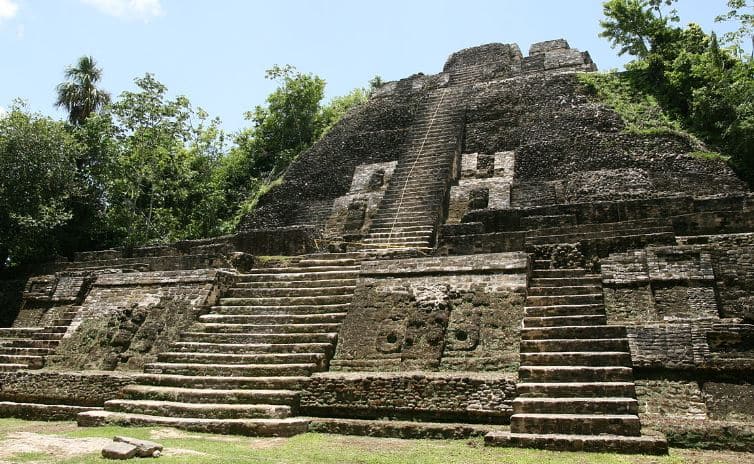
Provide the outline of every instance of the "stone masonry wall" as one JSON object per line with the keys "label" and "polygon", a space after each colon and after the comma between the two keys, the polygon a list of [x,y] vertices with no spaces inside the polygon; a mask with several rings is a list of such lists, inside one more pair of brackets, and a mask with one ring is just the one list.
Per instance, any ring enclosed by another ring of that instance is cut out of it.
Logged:
{"label": "stone masonry wall", "polygon": [[519,329],[523,315],[524,291],[526,285],[527,257],[522,253],[505,253],[453,258],[443,257],[366,262],[362,264],[362,276],[355,291],[354,302],[341,328],[336,354],[331,363],[331,370],[354,371],[411,371],[416,370],[471,371],[500,370],[514,372],[518,364]]}
{"label": "stone masonry wall", "polygon": [[23,371],[22,371],[16,372],[0,372],[0,401],[9,401],[22,403],[60,404],[69,405],[102,407],[105,401],[116,397],[120,389],[132,383],[133,379],[129,374],[121,373],[88,371],[84,372]]}
{"label": "stone masonry wall", "polygon": [[154,361],[158,353],[193,323],[200,312],[206,309],[233,280],[233,276],[222,271],[208,270],[152,272],[101,275],[95,281],[76,318],[55,354],[48,358],[48,366],[57,369],[140,370],[146,362]]}
{"label": "stone masonry wall", "polygon": [[315,374],[302,389],[300,406],[302,415],[372,419],[382,418],[466,422],[507,423],[512,412],[512,400],[515,396],[515,374],[403,372],[394,374],[384,373],[325,373]]}
{"label": "stone masonry wall", "polygon": [[729,378],[747,378],[754,370],[754,326],[747,313],[748,303],[739,296],[747,294],[750,284],[751,234],[737,234],[730,236],[709,237],[700,244],[690,244],[690,240],[683,240],[684,245],[669,247],[649,247],[643,250],[612,254],[601,262],[606,309],[610,323],[626,324],[634,367],[646,370],[703,371],[714,375],[723,374]]}

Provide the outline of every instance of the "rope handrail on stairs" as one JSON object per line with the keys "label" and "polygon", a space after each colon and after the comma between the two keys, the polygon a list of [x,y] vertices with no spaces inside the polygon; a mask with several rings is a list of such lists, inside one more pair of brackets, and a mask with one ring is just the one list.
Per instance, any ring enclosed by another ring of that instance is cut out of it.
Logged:
{"label": "rope handrail on stairs", "polygon": [[447,87],[444,88],[439,101],[433,113],[418,152],[415,157],[407,174],[404,183],[402,187],[398,205],[395,211],[393,220],[388,237],[387,243],[388,247],[391,243],[398,217],[403,204],[406,189],[413,173],[415,167],[423,152],[424,148],[437,115],[447,92]]}

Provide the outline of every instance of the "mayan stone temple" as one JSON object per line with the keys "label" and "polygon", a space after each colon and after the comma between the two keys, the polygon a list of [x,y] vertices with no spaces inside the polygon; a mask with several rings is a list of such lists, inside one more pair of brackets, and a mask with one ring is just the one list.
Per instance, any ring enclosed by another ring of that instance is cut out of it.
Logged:
{"label": "mayan stone temple", "polygon": [[290,166],[281,184],[263,197],[235,235],[156,247],[79,253],[74,261],[54,262],[23,283],[2,282],[2,301],[18,301],[12,326],[0,329],[0,411],[3,416],[75,420],[84,427],[106,424],[171,426],[189,430],[255,436],[289,436],[309,431],[401,437],[457,438],[484,435],[486,445],[661,454],[696,437],[724,448],[739,435],[750,441],[754,420],[754,196],[725,163],[692,157],[692,144],[682,136],[631,134],[615,111],[597,102],[580,83],[578,74],[597,70],[588,53],[572,49],[563,39],[534,44],[526,57],[515,44],[490,44],[454,52],[437,75],[418,74],[386,84]]}

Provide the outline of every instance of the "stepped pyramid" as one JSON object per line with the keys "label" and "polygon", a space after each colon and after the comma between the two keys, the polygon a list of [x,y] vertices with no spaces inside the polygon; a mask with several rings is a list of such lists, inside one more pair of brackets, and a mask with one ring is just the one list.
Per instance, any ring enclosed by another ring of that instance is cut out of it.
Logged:
{"label": "stepped pyramid", "polygon": [[[486,445],[653,454],[668,453],[663,432],[696,419],[698,433],[722,417],[739,419],[750,412],[729,399],[754,396],[754,326],[751,261],[754,250],[754,195],[725,163],[694,158],[695,144],[677,134],[639,135],[627,132],[619,115],[596,100],[581,84],[580,74],[597,70],[588,53],[572,49],[563,39],[534,44],[525,57],[516,44],[488,44],[452,53],[440,74],[417,74],[384,85],[289,166],[282,182],[262,198],[234,235],[149,248],[80,253],[75,263],[59,263],[54,275],[33,278],[48,284],[24,292],[24,304],[13,328],[0,329],[0,368],[10,381],[30,382],[29,391],[57,392],[35,381],[58,377],[95,397],[77,417],[79,425],[168,425],[190,430],[262,436],[288,436],[309,431],[407,437],[462,437],[485,434]],[[117,371],[94,391],[87,369]],[[60,292],[77,296],[66,310],[49,311]],[[27,392],[5,389],[0,400],[27,401]],[[90,286],[63,281],[77,272],[89,272]]]}

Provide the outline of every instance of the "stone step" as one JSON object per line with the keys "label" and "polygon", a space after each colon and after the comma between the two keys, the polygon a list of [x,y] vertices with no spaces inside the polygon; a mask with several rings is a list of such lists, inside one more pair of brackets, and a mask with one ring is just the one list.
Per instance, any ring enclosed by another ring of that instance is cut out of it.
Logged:
{"label": "stone step", "polygon": [[238,389],[261,390],[299,390],[308,379],[308,376],[263,376],[255,377],[237,376],[233,377],[225,376],[211,376],[207,375],[197,376],[192,376],[169,374],[140,374],[134,375],[134,381],[144,386],[155,386],[176,387],[200,389],[228,389],[233,390]]}
{"label": "stone step", "polygon": [[519,368],[519,379],[528,383],[533,383],[554,382],[558,383],[571,382],[626,382],[633,381],[633,373],[631,367],[607,366],[531,366],[521,365]]}
{"label": "stone step", "polygon": [[164,363],[157,362],[145,364],[144,373],[195,376],[201,375],[218,376],[222,375],[248,377],[258,376],[262,377],[281,376],[308,376],[317,371],[317,365],[313,363],[289,364],[214,364],[210,365],[198,363]]}
{"label": "stone step", "polygon": [[669,227],[672,225],[667,218],[652,218],[648,219],[642,219],[613,222],[597,223],[548,227],[528,231],[533,236],[552,236],[567,235],[570,233],[601,233],[628,230],[645,229],[649,229],[661,227]]}
{"label": "stone step", "polygon": [[632,436],[640,436],[640,423],[637,415],[629,414],[604,415],[598,414],[539,414],[528,413],[524,414],[514,414],[511,418],[511,433],[565,434],[590,435],[608,434]]}
{"label": "stone step", "polygon": [[598,304],[561,305],[547,306],[541,306],[525,307],[525,317],[544,317],[567,316],[592,315],[605,315],[605,308],[603,303]]}
{"label": "stone step", "polygon": [[585,240],[605,239],[609,239],[621,237],[642,236],[661,236],[667,234],[673,234],[673,230],[672,226],[665,226],[663,227],[631,228],[616,230],[604,231],[584,232],[566,233],[559,235],[537,235],[533,236],[528,233],[526,239],[527,244],[540,245],[554,243],[572,243]]}
{"label": "stone step", "polygon": [[357,253],[347,253],[339,252],[335,253],[324,252],[312,253],[300,256],[300,260],[323,260],[327,261],[332,260],[352,259],[358,261],[364,258],[364,255]]}
{"label": "stone step", "polygon": [[208,419],[169,417],[149,415],[119,413],[108,411],[90,411],[78,414],[77,424],[82,427],[87,427],[108,425],[125,426],[149,426],[172,427],[188,431],[221,434],[231,434],[260,437],[288,437],[307,432],[309,420],[300,418],[268,419]]}
{"label": "stone step", "polygon": [[531,277],[538,279],[543,278],[573,278],[594,277],[587,274],[585,270],[581,269],[534,269],[532,273]]}
{"label": "stone step", "polygon": [[299,267],[310,267],[333,266],[347,266],[351,267],[359,265],[359,260],[353,257],[349,258],[340,258],[336,255],[330,258],[318,257],[307,257],[296,262]]}
{"label": "stone step", "polygon": [[0,355],[9,355],[32,356],[45,356],[50,353],[50,349],[46,348],[25,347],[11,346],[0,346]]}
{"label": "stone step", "polygon": [[437,423],[420,421],[377,419],[379,420],[321,417],[312,418],[308,431],[316,433],[329,433],[333,434],[408,439],[432,439],[436,440],[445,439],[464,439],[473,437],[482,436],[493,430],[508,428],[500,425],[441,422]]}
{"label": "stone step", "polygon": [[[411,179],[428,177],[427,174],[430,171],[445,170],[449,170],[450,166],[450,158],[443,156],[429,159],[417,159],[405,160],[393,170],[393,178],[406,179],[408,176]],[[411,173],[411,177],[406,175]]]}
{"label": "stone step", "polygon": [[345,317],[347,313],[326,313],[304,314],[210,314],[199,316],[200,322],[212,323],[235,324],[308,324],[331,323],[341,323]]}
{"label": "stone step", "polygon": [[4,327],[0,329],[0,338],[25,338],[30,336],[34,333],[41,332],[45,330],[40,327]]}
{"label": "stone step", "polygon": [[570,295],[601,294],[602,290],[601,285],[597,284],[595,285],[569,286],[530,286],[527,290],[527,296],[547,296]]}
{"label": "stone step", "polygon": [[413,202],[412,204],[408,204],[405,202],[398,201],[388,206],[384,205],[379,211],[380,214],[384,214],[388,213],[393,214],[399,211],[404,211],[413,212],[414,214],[418,214],[426,212],[429,206],[426,201],[418,202]]}
{"label": "stone step", "polygon": [[601,293],[588,294],[568,295],[534,296],[528,294],[526,302],[526,307],[537,306],[571,305],[578,304],[598,304],[603,302],[603,294]]}
{"label": "stone step", "polygon": [[609,338],[605,339],[561,339],[539,340],[521,340],[520,349],[521,353],[544,352],[551,352],[564,351],[569,352],[610,351],[629,352],[629,347],[627,339],[623,338]]}
{"label": "stone step", "polygon": [[290,406],[284,405],[209,403],[190,403],[152,400],[137,400],[118,399],[105,401],[105,410],[133,414],[138,414],[173,417],[212,419],[276,418],[278,419],[290,417],[292,412]]}
{"label": "stone step", "polygon": [[59,340],[44,340],[24,339],[19,340],[13,340],[9,346],[14,347],[21,347],[54,349],[60,344]]}
{"label": "stone step", "polygon": [[239,282],[261,281],[270,282],[277,282],[311,280],[354,279],[358,278],[358,270],[352,270],[346,271],[340,270],[338,271],[314,272],[297,272],[275,273],[258,273],[244,274],[239,276]]}
{"label": "stone step", "polygon": [[601,397],[615,397],[636,398],[635,385],[633,381],[629,382],[547,382],[543,383],[529,382],[521,382],[516,385],[517,394],[521,397]]}
{"label": "stone step", "polygon": [[638,415],[638,404],[637,399],[621,397],[566,397],[550,398],[519,397],[512,400],[514,414],[610,414],[616,415],[631,414]]}
{"label": "stone step", "polygon": [[534,317],[525,317],[523,320],[524,327],[530,328],[539,327],[583,326],[604,325],[607,323],[606,315],[598,315],[576,315],[556,316]]}
{"label": "stone step", "polygon": [[61,318],[50,321],[50,326],[61,327],[65,327],[69,326],[73,319],[73,317],[69,318]]}
{"label": "stone step", "polygon": [[260,288],[235,287],[228,290],[223,296],[231,298],[276,297],[309,297],[331,295],[352,295],[356,287],[354,286],[336,286],[332,287],[306,288],[304,287]]}
{"label": "stone step", "polygon": [[602,282],[601,276],[597,275],[584,275],[586,276],[564,277],[534,277],[530,279],[529,285],[534,288],[549,287],[554,287],[559,288],[581,286],[595,286],[601,288]]}
{"label": "stone step", "polygon": [[0,372],[13,372],[24,369],[26,369],[29,367],[25,364],[9,363],[0,363]]}
{"label": "stone step", "polygon": [[668,455],[668,445],[665,438],[657,436],[632,436],[610,435],[536,434],[527,434],[504,432],[489,432],[485,437],[485,446],[520,447],[520,448],[541,449],[553,451],[618,453],[625,454]]}
{"label": "stone step", "polygon": [[378,247],[388,248],[393,245],[397,245],[403,247],[429,248],[429,240],[420,240],[416,241],[395,239],[390,240],[386,239],[373,239],[367,238],[363,240],[364,245],[380,248]]}
{"label": "stone step", "polygon": [[266,343],[270,344],[285,343],[334,343],[337,339],[337,332],[323,333],[219,333],[194,332],[185,332],[181,334],[181,341],[216,343],[251,344],[261,344]]}
{"label": "stone step", "polygon": [[257,315],[261,316],[268,315],[310,315],[340,313],[345,313],[350,309],[350,304],[320,305],[273,306],[212,306],[210,314],[221,315]]}
{"label": "stone step", "polygon": [[346,266],[340,265],[310,266],[295,266],[293,265],[286,267],[253,268],[248,274],[241,275],[244,276],[266,274],[281,274],[304,273],[317,273],[340,272],[352,271],[353,272],[358,272],[360,265],[354,263],[354,264]]}
{"label": "stone step", "polygon": [[306,305],[313,306],[320,305],[343,304],[351,303],[352,298],[352,294],[346,295],[332,295],[310,296],[272,297],[246,297],[242,298],[234,297],[228,297],[220,298],[219,303],[222,306],[285,306]]}
{"label": "stone step", "polygon": [[410,257],[425,256],[430,254],[434,249],[430,247],[410,247],[395,244],[387,247],[377,248],[372,248],[367,245],[362,245],[361,250],[379,259],[400,259]]}
{"label": "stone step", "polygon": [[203,389],[179,387],[170,387],[146,385],[130,385],[123,388],[120,392],[122,399],[163,401],[187,403],[263,404],[278,405],[296,405],[300,394],[293,390],[278,390],[264,389],[260,390],[238,389]]}
{"label": "stone step", "polygon": [[2,354],[0,357],[0,364],[15,365],[23,365],[30,369],[40,369],[44,366],[45,362],[45,358],[42,356],[28,355],[24,355]]}
{"label": "stone step", "polygon": [[547,327],[525,328],[521,329],[521,338],[524,340],[539,340],[573,338],[582,339],[615,338],[626,338],[626,330],[624,326],[617,326],[609,325],[607,326],[573,326]]}
{"label": "stone step", "polygon": [[[64,334],[68,329],[68,325],[49,325],[44,327],[44,329],[46,333],[57,334]],[[33,334],[36,336],[45,332],[37,332]]]}
{"label": "stone step", "polygon": [[329,288],[347,286],[355,286],[359,280],[355,277],[351,278],[339,279],[304,280],[278,281],[251,281],[239,282],[235,284],[234,288],[261,288],[278,289],[303,288],[312,289]]}
{"label": "stone step", "polygon": [[61,340],[65,334],[64,332],[50,332],[44,331],[46,332],[37,332],[31,335],[31,340]]}
{"label": "stone step", "polygon": [[158,355],[158,362],[165,363],[190,363],[213,364],[275,364],[279,365],[286,364],[315,364],[319,367],[323,366],[325,361],[325,357],[324,353],[255,353],[251,354],[243,353],[214,353],[192,352],[163,352]]}
{"label": "stone step", "polygon": [[631,357],[629,352],[616,352],[606,351],[588,352],[580,351],[574,352],[556,351],[554,352],[529,352],[520,354],[521,364],[529,366],[622,366],[631,367]]}
{"label": "stone step", "polygon": [[408,227],[416,227],[427,228],[434,227],[434,220],[430,221],[431,217],[419,216],[413,216],[401,218],[397,218],[391,215],[387,217],[377,217],[373,219],[372,226],[376,228],[384,228],[396,230],[399,229],[404,229]]}
{"label": "stone step", "polygon": [[384,232],[370,232],[368,237],[375,238],[402,238],[407,237],[412,238],[419,237],[423,237],[427,235],[432,234],[433,230],[432,228],[427,228],[414,231],[403,231],[397,230],[393,232],[388,231]]}
{"label": "stone step", "polygon": [[390,233],[391,230],[397,231],[414,232],[419,232],[430,231],[434,230],[432,226],[420,225],[415,226],[399,227],[394,228],[390,227],[370,227],[370,233],[374,232],[377,233]]}
{"label": "stone step", "polygon": [[213,323],[203,323],[199,322],[193,324],[193,330],[200,331],[207,333],[231,333],[268,334],[291,333],[309,333],[313,334],[320,333],[328,333],[337,332],[340,326],[340,323],[284,324],[235,324]]}
{"label": "stone step", "polygon": [[175,342],[170,345],[171,351],[180,352],[207,353],[243,353],[247,354],[258,353],[331,353],[333,349],[332,343],[304,343],[292,344],[288,343],[274,344],[267,343],[259,344],[247,344],[241,343],[237,344],[227,343],[210,343],[188,342]]}

